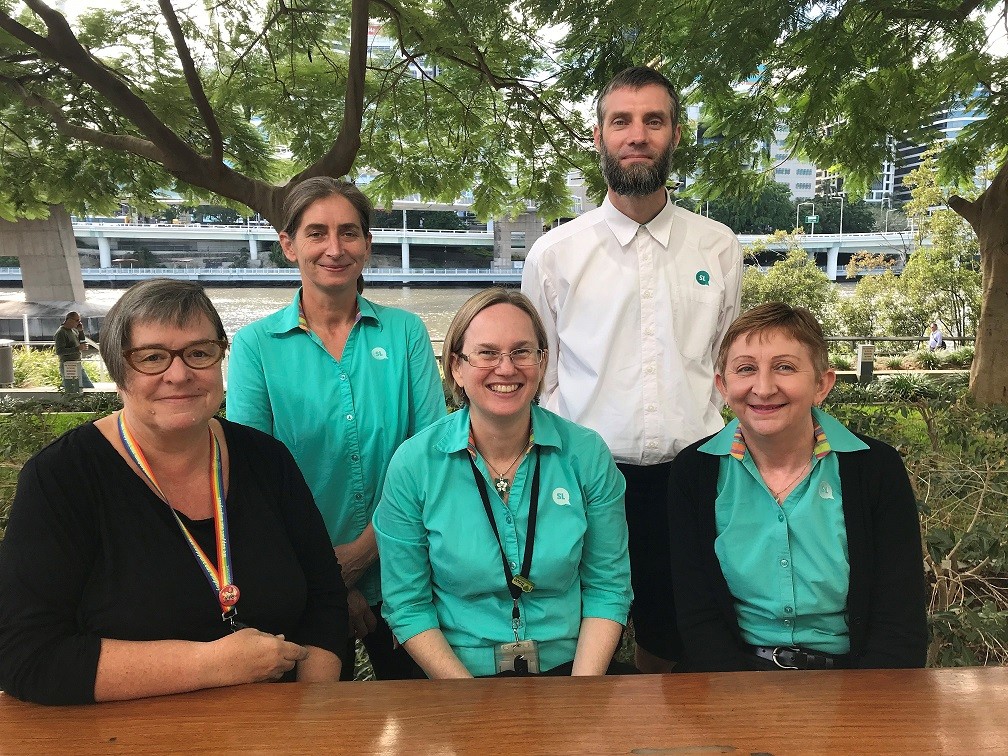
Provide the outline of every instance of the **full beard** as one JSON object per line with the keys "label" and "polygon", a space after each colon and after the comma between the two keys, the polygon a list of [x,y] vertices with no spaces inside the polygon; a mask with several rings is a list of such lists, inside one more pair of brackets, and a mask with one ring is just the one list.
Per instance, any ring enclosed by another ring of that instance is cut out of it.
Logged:
{"label": "full beard", "polygon": [[670,174],[670,165],[673,148],[670,144],[652,164],[636,163],[626,167],[621,166],[618,158],[603,146],[600,151],[600,166],[608,187],[619,195],[626,196],[644,196],[652,194],[664,187]]}

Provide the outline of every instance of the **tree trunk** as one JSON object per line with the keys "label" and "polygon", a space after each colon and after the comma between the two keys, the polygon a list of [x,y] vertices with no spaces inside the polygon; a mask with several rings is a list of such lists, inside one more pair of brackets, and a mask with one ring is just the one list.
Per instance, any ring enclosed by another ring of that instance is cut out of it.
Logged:
{"label": "tree trunk", "polygon": [[977,200],[971,202],[957,196],[949,198],[949,206],[968,221],[978,236],[982,269],[982,299],[980,319],[977,325],[975,354],[970,373],[970,392],[977,401],[984,404],[1008,404],[1008,160],[1000,168],[993,182]]}

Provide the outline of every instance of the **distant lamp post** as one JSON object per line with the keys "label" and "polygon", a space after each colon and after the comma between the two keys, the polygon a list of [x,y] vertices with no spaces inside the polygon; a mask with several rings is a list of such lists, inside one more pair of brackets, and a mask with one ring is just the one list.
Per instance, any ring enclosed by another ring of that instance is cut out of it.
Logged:
{"label": "distant lamp post", "polygon": [[[885,209],[884,229],[884,233],[888,233],[889,214],[893,211],[892,202],[891,196],[883,196],[882,203],[882,208]],[[886,208],[886,204],[888,204],[888,208]]]}
{"label": "distant lamp post", "polygon": [[843,235],[843,215],[845,196],[846,192],[836,192],[836,194],[840,199],[840,207],[839,230],[839,235],[842,241]]}
{"label": "distant lamp post", "polygon": [[[808,201],[804,202],[798,202],[796,208],[796,221],[795,228],[804,228],[804,224],[800,222],[800,210],[803,205],[810,205],[812,209],[812,217],[815,218],[815,207],[814,202]],[[811,229],[811,235],[814,235],[814,225],[815,221],[813,219]]]}

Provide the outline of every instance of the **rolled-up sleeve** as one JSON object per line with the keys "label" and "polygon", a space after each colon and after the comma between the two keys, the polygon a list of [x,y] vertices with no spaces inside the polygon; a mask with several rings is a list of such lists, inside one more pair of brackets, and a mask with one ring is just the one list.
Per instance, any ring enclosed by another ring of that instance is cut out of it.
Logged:
{"label": "rolled-up sleeve", "polygon": [[400,447],[390,461],[381,499],[372,518],[380,556],[383,604],[382,613],[400,644],[424,631],[440,627],[433,599],[432,574],[427,533],[423,518],[423,472],[411,458],[406,448]]}
{"label": "rolled-up sleeve", "polygon": [[602,618],[625,624],[632,597],[628,548],[628,532],[624,506],[625,480],[617,468],[610,453],[600,437],[596,437],[594,454],[584,454],[581,460],[590,477],[584,485],[587,525],[579,571],[582,585],[582,617]]}
{"label": "rolled-up sleeve", "polygon": [[[228,363],[226,402],[226,415],[229,420],[254,428],[271,435],[273,434],[273,415],[259,342],[260,334],[247,326],[237,332],[232,343]],[[291,369],[292,366],[282,366],[280,370]]]}

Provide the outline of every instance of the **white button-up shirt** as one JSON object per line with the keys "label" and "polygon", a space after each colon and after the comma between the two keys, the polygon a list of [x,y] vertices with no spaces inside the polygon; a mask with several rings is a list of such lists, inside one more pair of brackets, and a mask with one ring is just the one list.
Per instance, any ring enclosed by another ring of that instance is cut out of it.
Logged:
{"label": "white button-up shirt", "polygon": [[619,212],[607,198],[603,205],[547,233],[534,244],[525,263],[521,289],[532,300],[544,320],[548,337],[549,359],[541,402],[546,408],[602,434],[617,462],[649,466],[670,460],[685,446],[724,427],[719,411],[723,401],[713,382],[715,359],[726,328],[738,314],[741,294],[742,254],[736,235],[722,224],[681,209],[669,201],[651,222],[641,225]]}

